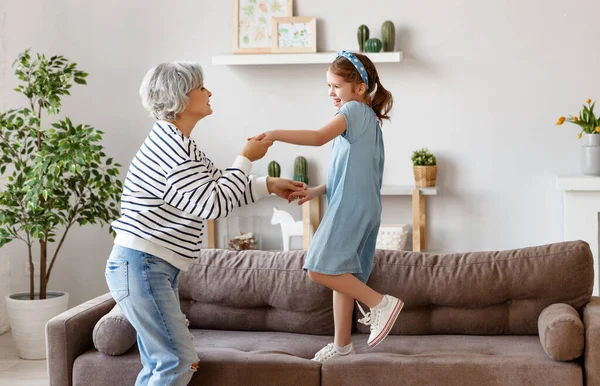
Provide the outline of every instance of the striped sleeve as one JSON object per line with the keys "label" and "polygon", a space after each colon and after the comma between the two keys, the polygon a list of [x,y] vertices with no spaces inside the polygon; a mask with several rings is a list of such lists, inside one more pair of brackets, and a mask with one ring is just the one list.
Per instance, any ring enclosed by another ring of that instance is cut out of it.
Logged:
{"label": "striped sleeve", "polygon": [[250,203],[268,194],[266,186],[266,178],[258,178],[247,175],[253,165],[246,157],[238,156],[233,165],[223,171],[216,171],[205,162],[188,160],[179,164],[167,172],[165,193],[162,200],[180,210],[205,219],[213,219],[226,217],[234,207]]}

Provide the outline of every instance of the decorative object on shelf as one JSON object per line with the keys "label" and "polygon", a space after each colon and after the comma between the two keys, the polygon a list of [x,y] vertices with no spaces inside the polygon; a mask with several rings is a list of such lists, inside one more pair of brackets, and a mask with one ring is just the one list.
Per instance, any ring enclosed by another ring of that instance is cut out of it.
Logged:
{"label": "decorative object on shelf", "polygon": [[384,52],[390,52],[394,51],[395,41],[395,28],[394,23],[388,20],[383,23],[382,28],[382,43]]}
{"label": "decorative object on shelf", "polygon": [[230,239],[228,245],[229,249],[238,251],[243,250],[254,250],[258,249],[255,237],[254,237],[253,233],[240,233],[237,235]]}
{"label": "decorative object on shelf", "polygon": [[293,14],[293,0],[262,0],[258,2],[255,0],[233,0],[233,54],[240,54],[248,53],[252,54],[272,52],[272,24],[271,19],[274,17],[291,17]]}
{"label": "decorative object on shelf", "polygon": [[268,165],[268,175],[271,177],[280,177],[281,169],[279,164],[275,161],[271,161]]}
{"label": "decorative object on shelf", "polygon": [[416,187],[432,187],[436,185],[437,171],[437,158],[426,148],[421,148],[421,149],[414,151],[411,159],[413,163],[413,168]]}
{"label": "decorative object on shelf", "polygon": [[303,182],[308,185],[309,181],[308,177],[307,176],[307,161],[304,157],[300,156],[297,156],[294,162],[294,173],[293,180]]}
{"label": "decorative object on shelf", "polygon": [[582,129],[578,135],[579,139],[584,138],[584,142],[581,155],[581,167],[583,175],[589,175],[600,176],[600,117],[595,117],[594,111],[595,103],[589,98],[583,106],[583,110],[577,116],[560,117],[555,125],[562,125],[565,121],[577,125]]}
{"label": "decorative object on shelf", "polygon": [[382,47],[382,41],[376,38],[369,38],[365,43],[365,51],[375,53],[380,51]]}
{"label": "decorative object on shelf", "polygon": [[274,225],[279,224],[281,227],[283,246],[283,251],[290,251],[290,238],[293,236],[303,236],[303,221],[295,221],[291,214],[283,210],[279,210],[273,207],[274,212],[270,223]]}
{"label": "decorative object on shelf", "polygon": [[393,250],[400,250],[404,249],[408,238],[409,226],[408,224],[400,224],[398,225],[384,225],[380,226],[376,242],[376,249]]}
{"label": "decorative object on shelf", "polygon": [[370,35],[369,29],[366,25],[362,25],[358,27],[358,30],[357,35],[359,46],[359,51],[361,52],[365,52],[365,43],[369,38],[369,33]]}
{"label": "decorative object on shelf", "polygon": [[244,217],[227,218],[227,235],[225,241],[226,247],[232,250],[254,250],[259,249],[259,238],[257,237],[258,221],[258,217],[254,216],[250,216]]}
{"label": "decorative object on shelf", "polygon": [[272,20],[272,53],[314,53],[317,51],[316,42],[316,17],[274,17]]}

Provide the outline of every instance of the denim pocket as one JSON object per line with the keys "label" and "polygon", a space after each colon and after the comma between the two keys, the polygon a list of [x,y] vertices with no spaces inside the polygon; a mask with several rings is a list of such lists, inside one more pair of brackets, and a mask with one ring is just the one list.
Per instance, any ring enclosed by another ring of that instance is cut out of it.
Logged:
{"label": "denim pocket", "polygon": [[128,273],[128,262],[124,260],[120,261],[108,260],[106,266],[105,275],[108,286],[112,296],[118,302],[129,296]]}

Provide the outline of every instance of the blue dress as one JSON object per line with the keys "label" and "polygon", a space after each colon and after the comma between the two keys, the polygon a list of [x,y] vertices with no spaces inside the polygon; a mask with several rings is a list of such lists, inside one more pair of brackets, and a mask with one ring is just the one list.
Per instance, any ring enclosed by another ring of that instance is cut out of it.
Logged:
{"label": "blue dress", "polygon": [[351,101],[344,104],[339,111],[346,119],[346,131],[334,139],[328,170],[327,187],[328,208],[315,234],[306,257],[304,269],[324,274],[337,275],[345,273],[353,273],[361,282],[366,282],[371,272],[372,264],[381,217],[381,189],[385,155],[382,134],[376,115],[370,107],[360,102]]}

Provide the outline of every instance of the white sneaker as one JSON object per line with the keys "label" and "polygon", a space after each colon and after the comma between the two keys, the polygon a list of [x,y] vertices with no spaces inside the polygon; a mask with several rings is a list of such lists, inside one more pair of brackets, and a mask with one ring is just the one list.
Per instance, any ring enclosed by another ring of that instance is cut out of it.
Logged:
{"label": "white sneaker", "polygon": [[386,338],[395,322],[404,305],[402,301],[390,295],[383,295],[387,300],[387,305],[381,308],[377,307],[373,308],[369,313],[365,313],[363,309],[357,301],[357,304],[364,317],[357,321],[370,327],[371,332],[368,339],[368,345],[372,348],[376,346]]}
{"label": "white sneaker", "polygon": [[345,356],[355,354],[355,351],[353,347],[351,349],[348,353],[344,354],[340,353],[334,344],[335,343],[331,343],[326,346],[317,352],[312,360],[314,361],[323,363],[327,360],[337,357]]}

